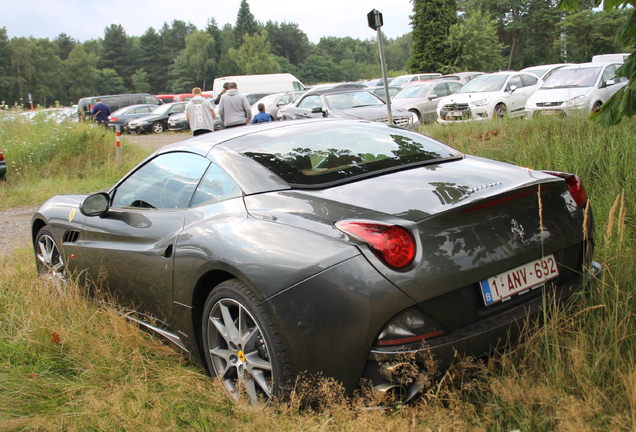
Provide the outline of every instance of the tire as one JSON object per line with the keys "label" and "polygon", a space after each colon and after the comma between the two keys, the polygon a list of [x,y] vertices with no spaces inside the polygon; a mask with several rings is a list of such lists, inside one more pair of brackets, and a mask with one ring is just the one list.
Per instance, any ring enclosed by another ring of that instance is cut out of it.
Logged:
{"label": "tire", "polygon": [[65,262],[59,248],[48,227],[42,227],[37,235],[35,243],[36,247],[35,254],[38,273],[41,278],[51,282],[61,294],[67,281]]}
{"label": "tire", "polygon": [[493,119],[497,119],[501,120],[504,119],[507,113],[507,109],[505,105],[502,103],[500,103],[495,106],[493,114]]}
{"label": "tire", "polygon": [[151,127],[152,132],[158,134],[163,132],[165,128],[162,122],[157,121],[153,123]]}
{"label": "tire", "polygon": [[215,375],[231,398],[237,401],[246,396],[252,404],[268,402],[275,396],[283,395],[283,385],[290,376],[288,362],[280,338],[264,311],[258,304],[256,297],[243,283],[236,279],[231,279],[220,284],[211,292],[205,304],[202,322],[202,330],[205,361],[211,374]]}
{"label": "tire", "polygon": [[421,123],[422,121],[421,116],[419,111],[415,109],[410,109],[412,110],[408,110],[413,113],[417,116],[418,121]]}
{"label": "tire", "polygon": [[602,106],[602,102],[598,101],[593,105],[591,113],[592,112],[594,112],[598,110]]}

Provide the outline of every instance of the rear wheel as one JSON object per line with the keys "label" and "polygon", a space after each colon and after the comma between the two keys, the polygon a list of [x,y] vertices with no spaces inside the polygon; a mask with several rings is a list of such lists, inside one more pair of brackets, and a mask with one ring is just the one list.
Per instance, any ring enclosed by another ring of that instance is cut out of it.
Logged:
{"label": "rear wheel", "polygon": [[38,272],[41,278],[51,282],[61,294],[66,281],[66,269],[64,261],[59,248],[51,232],[47,227],[43,227],[38,233],[36,237],[36,248],[35,253]]}
{"label": "rear wheel", "polygon": [[151,127],[153,133],[161,133],[164,131],[164,127],[163,123],[157,121],[153,123]]}
{"label": "rear wheel", "polygon": [[495,106],[493,114],[493,119],[503,119],[505,116],[507,112],[507,108],[506,108],[505,104],[501,103]]}
{"label": "rear wheel", "polygon": [[280,338],[263,309],[259,306],[255,295],[239,280],[233,279],[220,284],[211,292],[205,304],[202,325],[203,342],[206,362],[211,373],[215,374],[224,388],[233,399],[238,400],[246,396],[250,403],[268,402],[274,396],[280,394],[287,375],[287,361]]}

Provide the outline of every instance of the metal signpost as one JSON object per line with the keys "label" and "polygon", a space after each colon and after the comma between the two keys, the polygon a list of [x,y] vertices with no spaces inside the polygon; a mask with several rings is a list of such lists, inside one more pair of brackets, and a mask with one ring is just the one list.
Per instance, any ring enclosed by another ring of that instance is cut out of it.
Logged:
{"label": "metal signpost", "polygon": [[382,14],[378,10],[374,9],[367,14],[368,24],[370,28],[377,31],[377,35],[382,72],[388,116],[389,124],[394,124],[391,107],[391,100],[388,87],[388,82],[383,47],[383,41],[381,29],[383,22]]}

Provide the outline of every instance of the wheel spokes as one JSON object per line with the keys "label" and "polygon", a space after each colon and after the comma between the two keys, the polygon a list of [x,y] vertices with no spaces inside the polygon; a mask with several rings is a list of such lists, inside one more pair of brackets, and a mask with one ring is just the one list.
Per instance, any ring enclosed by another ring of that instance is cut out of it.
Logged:
{"label": "wheel spokes", "polygon": [[269,401],[272,395],[271,383],[272,379],[272,365],[269,359],[269,353],[261,330],[249,312],[243,305],[232,299],[222,299],[217,302],[211,310],[208,322],[208,332],[209,352],[216,375],[222,382],[223,386],[235,400],[239,398],[240,388],[244,391],[251,403],[257,403],[261,397]]}

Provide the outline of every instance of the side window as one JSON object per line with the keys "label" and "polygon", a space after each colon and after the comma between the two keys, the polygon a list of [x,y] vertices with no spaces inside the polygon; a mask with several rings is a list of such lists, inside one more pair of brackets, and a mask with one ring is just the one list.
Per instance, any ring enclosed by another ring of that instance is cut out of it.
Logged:
{"label": "side window", "polygon": [[506,91],[510,91],[512,88],[512,86],[516,86],[516,88],[519,88],[523,86],[521,79],[522,78],[518,75],[516,75],[511,78],[506,87]]}
{"label": "side window", "polygon": [[106,104],[112,112],[113,112],[120,108],[119,102],[116,98],[112,97],[106,98],[108,97],[104,97],[103,99],[102,97],[102,102]]}
{"label": "side window", "polygon": [[112,205],[113,208],[137,208],[166,210],[171,209],[182,209],[188,207],[193,194],[203,174],[210,164],[209,160],[201,156],[190,153],[180,152],[176,152],[159,155],[141,167],[119,185],[114,193]]}
{"label": "side window", "polygon": [[459,90],[462,86],[462,84],[460,83],[448,83],[449,90],[449,94],[453,94]]}
{"label": "side window", "polygon": [[434,88],[433,93],[437,95],[437,97],[446,96],[449,94],[447,87],[447,84],[443,83],[444,84],[439,84]]}
{"label": "side window", "polygon": [[184,112],[185,110],[185,104],[178,104],[180,105],[176,105],[171,108],[170,113],[171,114]]}
{"label": "side window", "polygon": [[293,89],[297,91],[304,90],[304,88],[299,82],[295,81],[291,84],[293,84]]}
{"label": "side window", "polygon": [[307,97],[306,97],[299,103],[298,108],[307,109],[311,110],[312,108],[319,107],[324,107],[324,105],[321,98],[317,95],[311,95]]}
{"label": "side window", "polygon": [[242,191],[238,185],[222,170],[213,163],[203,177],[196,191],[191,205],[192,207],[210,204],[221,201],[242,196]]}
{"label": "side window", "polygon": [[139,104],[144,103],[144,102],[141,95],[131,95],[130,97],[132,105],[133,104]]}
{"label": "side window", "polygon": [[523,86],[532,86],[537,85],[538,81],[538,77],[533,76],[529,75],[522,75]]}
{"label": "side window", "polygon": [[607,67],[603,73],[602,79],[602,83],[601,84],[606,82],[614,78],[615,76],[616,67],[615,65],[611,65]]}

